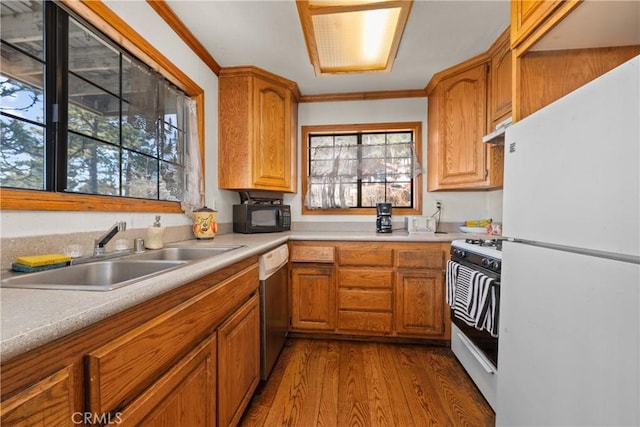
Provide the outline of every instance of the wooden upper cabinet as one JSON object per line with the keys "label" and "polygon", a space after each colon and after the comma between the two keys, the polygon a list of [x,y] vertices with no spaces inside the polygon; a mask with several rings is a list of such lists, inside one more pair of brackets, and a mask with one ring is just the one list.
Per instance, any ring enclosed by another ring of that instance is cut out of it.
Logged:
{"label": "wooden upper cabinet", "polygon": [[486,132],[487,109],[487,89],[488,63],[484,61],[474,65],[478,60],[474,59],[452,69],[449,76],[447,70],[437,77],[439,81],[428,93],[428,191],[462,189],[479,189],[487,186],[489,182],[487,155],[487,147],[482,142],[482,138]]}
{"label": "wooden upper cabinet", "polygon": [[[575,0],[553,1],[532,1],[512,0],[511,33],[511,44],[513,52],[513,65],[514,92],[512,110],[513,121],[518,121],[564,96],[632,58],[640,53],[640,41],[637,35],[637,23],[627,17],[637,13],[637,2],[604,2]],[[579,36],[588,33],[588,38]]]}
{"label": "wooden upper cabinet", "polygon": [[547,0],[543,1],[537,0],[511,0],[511,46],[515,47],[528,37],[552,14],[554,10],[564,2],[564,0]]}
{"label": "wooden upper cabinet", "polygon": [[296,192],[297,107],[299,96],[299,91],[295,83],[255,67],[232,67],[222,69],[219,76],[219,103],[218,184],[220,188],[233,190],[250,189],[269,190],[281,192]]}
{"label": "wooden upper cabinet", "polygon": [[511,116],[512,106],[512,55],[510,46],[509,31],[508,27],[498,39],[497,39],[489,50],[489,54],[491,58],[489,89],[488,131],[490,132],[494,130],[496,126]]}

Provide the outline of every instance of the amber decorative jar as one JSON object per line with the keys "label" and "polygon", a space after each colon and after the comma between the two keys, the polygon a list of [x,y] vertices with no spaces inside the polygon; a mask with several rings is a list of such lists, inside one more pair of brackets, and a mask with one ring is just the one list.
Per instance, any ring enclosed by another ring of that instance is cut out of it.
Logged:
{"label": "amber decorative jar", "polygon": [[202,240],[213,239],[217,231],[216,215],[216,211],[205,206],[204,207],[193,211],[193,234],[197,239]]}

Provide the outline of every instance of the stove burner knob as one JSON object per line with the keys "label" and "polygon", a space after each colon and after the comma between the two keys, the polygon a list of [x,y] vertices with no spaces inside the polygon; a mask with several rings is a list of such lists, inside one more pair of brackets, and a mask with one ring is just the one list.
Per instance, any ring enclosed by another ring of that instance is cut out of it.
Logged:
{"label": "stove burner knob", "polygon": [[495,260],[494,259],[491,263],[491,268],[496,271],[498,271],[499,270],[501,266],[499,261]]}
{"label": "stove burner knob", "polygon": [[491,264],[491,260],[490,260],[486,258],[482,258],[481,262],[483,266],[489,268]]}
{"label": "stove burner knob", "polygon": [[458,249],[454,249],[453,252],[453,254],[462,258],[466,257],[466,252],[464,250]]}

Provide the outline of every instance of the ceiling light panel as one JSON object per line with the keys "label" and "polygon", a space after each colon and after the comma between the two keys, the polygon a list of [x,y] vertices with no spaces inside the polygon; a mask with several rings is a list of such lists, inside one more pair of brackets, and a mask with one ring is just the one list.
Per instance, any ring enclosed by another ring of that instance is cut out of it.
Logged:
{"label": "ceiling light panel", "polygon": [[355,72],[390,71],[411,6],[412,1],[356,0],[349,1],[323,0],[302,1],[298,0],[297,4],[310,58],[317,75]]}

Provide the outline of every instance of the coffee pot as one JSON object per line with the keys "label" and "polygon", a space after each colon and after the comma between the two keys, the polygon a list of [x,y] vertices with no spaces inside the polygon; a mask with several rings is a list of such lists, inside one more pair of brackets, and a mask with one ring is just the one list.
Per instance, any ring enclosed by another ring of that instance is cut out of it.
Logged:
{"label": "coffee pot", "polygon": [[391,221],[392,213],[392,207],[391,203],[378,203],[376,207],[377,214],[376,219],[376,228],[378,233],[392,233],[392,225]]}
{"label": "coffee pot", "polygon": [[193,233],[197,240],[202,240],[213,239],[217,231],[216,215],[216,211],[205,206],[204,207],[193,211]]}

